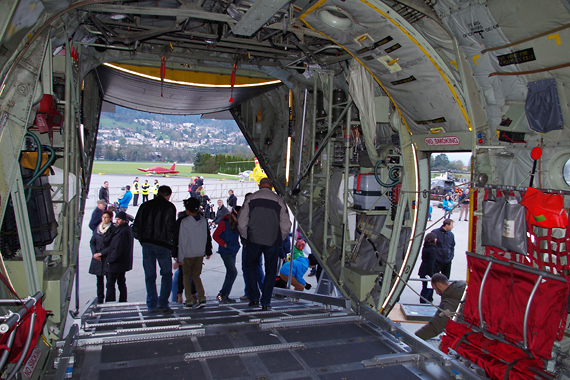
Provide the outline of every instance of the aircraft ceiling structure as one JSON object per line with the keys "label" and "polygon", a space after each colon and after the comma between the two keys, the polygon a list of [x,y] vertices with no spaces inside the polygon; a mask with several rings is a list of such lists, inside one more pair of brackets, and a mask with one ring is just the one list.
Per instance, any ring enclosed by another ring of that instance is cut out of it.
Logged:
{"label": "aircraft ceiling structure", "polygon": [[[463,0],[384,0],[256,1],[206,0],[184,1],[0,1],[0,110],[0,147],[3,169],[0,179],[0,218],[12,211],[22,246],[5,256],[6,266],[19,273],[19,287],[32,294],[42,288],[40,273],[62,269],[61,285],[73,277],[80,223],[89,184],[102,100],[151,112],[186,114],[227,110],[232,88],[198,89],[168,81],[176,72],[213,74],[230,81],[233,74],[257,80],[278,80],[281,84],[233,88],[236,107],[229,109],[264,168],[275,181],[275,189],[283,195],[332,282],[356,309],[363,307],[385,315],[393,308],[413,270],[425,230],[437,227],[426,224],[430,198],[429,158],[432,152],[470,150],[473,154],[471,182],[475,185],[514,189],[525,184],[536,168],[537,187],[565,193],[567,205],[570,184],[569,85],[570,5],[567,0],[495,0],[474,2]],[[34,247],[32,229],[26,217],[27,203],[19,165],[22,145],[28,150],[46,151],[59,175],[50,178],[56,215],[50,226],[57,231],[53,244]],[[472,204],[470,250],[482,255],[480,213],[483,196],[477,187]],[[59,326],[67,312],[70,287],[65,298],[56,290],[45,297],[57,314],[49,321]],[[373,203],[357,198],[355,186],[370,179],[370,184],[381,187]],[[151,70],[153,79],[109,68],[108,64],[141,66],[139,74]],[[529,152],[538,145],[544,149],[542,157],[534,162]],[[40,99],[52,99],[45,108]]]}
{"label": "aircraft ceiling structure", "polygon": [[204,87],[170,83],[162,83],[155,77],[151,78],[121,71],[112,67],[102,65],[94,69],[103,93],[103,99],[109,103],[146,112],[179,115],[201,114],[224,111],[242,102],[272,89],[280,84],[273,84],[243,87],[236,86],[233,90],[228,83],[224,87],[218,86]]}

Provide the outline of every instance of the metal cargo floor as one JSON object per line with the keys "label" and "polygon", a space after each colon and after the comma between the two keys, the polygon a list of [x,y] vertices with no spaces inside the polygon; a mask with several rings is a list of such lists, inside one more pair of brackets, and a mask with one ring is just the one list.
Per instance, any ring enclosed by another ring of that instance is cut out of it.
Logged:
{"label": "metal cargo floor", "polygon": [[367,319],[346,310],[304,301],[296,302],[273,300],[273,310],[263,312],[258,308],[249,308],[247,303],[221,305],[211,300],[203,310],[175,308],[175,313],[168,315],[147,312],[144,304],[106,304],[89,308],[72,333],[76,335],[72,340],[74,364],[71,378],[80,380],[179,379],[326,379],[440,379],[453,378],[454,371],[442,369],[442,356],[422,344],[419,351],[428,350],[421,354],[398,339],[398,331],[389,332]]}

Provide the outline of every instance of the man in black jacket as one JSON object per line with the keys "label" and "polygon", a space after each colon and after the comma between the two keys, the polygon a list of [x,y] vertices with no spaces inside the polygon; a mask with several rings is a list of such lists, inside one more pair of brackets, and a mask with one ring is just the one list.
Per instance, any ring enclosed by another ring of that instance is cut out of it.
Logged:
{"label": "man in black jacket", "polygon": [[228,192],[229,196],[227,200],[227,204],[230,211],[234,209],[236,207],[237,203],[237,198],[234,194],[234,192],[233,190],[229,190]]}
{"label": "man in black jacket", "polygon": [[437,248],[436,271],[441,273],[450,279],[452,261],[454,257],[455,241],[453,232],[451,232],[454,226],[454,221],[451,219],[445,219],[441,227],[432,231],[437,237],[437,242],[436,244]]}
{"label": "man in black jacket", "polygon": [[[250,301],[249,306],[258,306],[261,301],[262,310],[269,310],[276,277],[279,249],[290,231],[291,225],[287,207],[281,196],[272,191],[273,183],[269,178],[262,178],[260,182],[258,191],[246,198],[238,217],[238,229],[242,238],[246,240],[245,247],[247,278],[246,286]],[[265,264],[265,279],[261,299],[257,281],[257,270],[263,253]]]}
{"label": "man in black jacket", "polygon": [[119,302],[127,302],[127,290],[125,273],[132,269],[133,259],[133,236],[131,228],[128,224],[127,215],[124,211],[119,211],[116,216],[116,229],[109,247],[105,249],[102,253],[106,258],[107,286],[106,301],[111,302],[116,300],[116,294],[115,283],[117,283],[120,293]]}
{"label": "man in black jacket", "polygon": [[106,180],[99,190],[99,197],[97,197],[101,200],[105,200],[105,201],[108,205],[109,201],[109,188],[108,190],[109,184]]}
{"label": "man in black jacket", "polygon": [[[175,245],[174,239],[176,230],[176,207],[169,201],[172,193],[170,186],[160,186],[156,198],[142,204],[137,213],[133,226],[133,236],[142,244],[143,264],[147,294],[147,307],[150,312],[159,311],[167,314],[174,313],[167,305],[172,286],[172,270],[171,251]],[[161,286],[160,295],[157,294],[156,281],[156,265],[157,261],[160,268],[161,280]]]}
{"label": "man in black jacket", "polygon": [[93,232],[101,222],[102,215],[106,208],[107,204],[104,200],[97,200],[97,205],[92,214],[91,219],[89,223],[89,227]]}

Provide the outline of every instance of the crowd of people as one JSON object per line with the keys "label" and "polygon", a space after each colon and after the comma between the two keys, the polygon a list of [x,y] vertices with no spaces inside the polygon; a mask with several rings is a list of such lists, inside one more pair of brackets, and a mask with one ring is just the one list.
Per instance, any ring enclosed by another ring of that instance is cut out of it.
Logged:
{"label": "crowd of people", "polygon": [[[206,304],[206,294],[201,277],[204,260],[209,260],[213,253],[212,232],[226,270],[225,277],[217,296],[219,303],[236,303],[230,296],[237,275],[236,256],[242,247],[242,270],[245,284],[244,295],[240,298],[249,302],[249,307],[261,307],[264,311],[270,308],[274,286],[289,282],[297,290],[311,289],[303,278],[309,267],[315,268],[316,260],[312,254],[307,257],[303,251],[304,242],[300,237],[296,242],[293,256],[288,263],[291,223],[286,205],[281,197],[272,190],[274,184],[267,178],[260,180],[258,192],[246,194],[242,207],[236,204],[238,200],[232,189],[228,191],[227,208],[221,199],[215,211],[209,206],[210,198],[205,194],[203,180],[200,176],[189,185],[189,198],[183,201],[184,211],[177,214],[175,205],[170,201],[173,189],[155,182],[156,193],[154,199],[148,200],[150,186],[147,181],[140,186],[137,176],[132,186],[126,185],[119,195],[116,205],[109,204],[109,185],[107,181],[101,187],[96,208],[93,212],[89,226],[93,232],[91,243],[92,260],[89,272],[97,277],[97,298],[99,303],[116,301],[116,285],[119,290],[119,302],[127,302],[127,291],[125,273],[133,268],[133,243],[135,239],[141,244],[147,297],[146,304],[148,311],[168,314],[173,312],[169,305],[169,297],[173,288],[177,291],[176,301],[188,308],[203,308]],[[126,213],[130,202],[137,206],[140,193],[144,196],[134,219]],[[157,264],[161,282],[157,290]],[[111,222],[116,211],[115,224]],[[173,287],[173,272],[176,279]],[[129,220],[134,221],[130,227]]]}
{"label": "crowd of people", "polygon": [[[317,259],[311,254],[305,255],[305,241],[298,235],[291,251],[291,223],[286,205],[281,197],[272,190],[274,184],[267,178],[260,180],[258,192],[245,194],[243,205],[239,206],[233,190],[229,190],[226,205],[220,198],[215,209],[205,192],[203,179],[198,177],[189,184],[189,198],[183,201],[184,210],[177,215],[176,208],[170,200],[173,190],[168,186],[160,186],[156,179],[152,189],[153,199],[147,200],[151,190],[147,180],[140,186],[137,177],[132,186],[126,185],[118,195],[115,219],[116,223],[112,224],[113,212],[109,202],[108,182],[104,183],[99,192],[99,200],[88,225],[94,233],[90,242],[92,257],[89,273],[96,276],[98,303],[117,301],[116,286],[119,290],[118,302],[127,302],[127,289],[125,275],[133,266],[133,244],[135,238],[142,245],[143,263],[147,296],[146,303],[149,312],[173,313],[168,303],[171,292],[176,291],[175,301],[187,308],[202,308],[206,306],[206,293],[201,277],[204,260],[209,260],[213,253],[212,238],[216,243],[226,272],[216,299],[221,304],[235,303],[230,296],[237,275],[236,258],[239,251],[243,246],[241,267],[245,286],[241,300],[249,302],[250,307],[270,308],[274,287],[292,287],[299,292],[312,287],[303,277],[311,267],[310,277],[316,273]],[[451,218],[450,199],[445,199],[443,205],[445,218],[441,226],[425,235],[419,277],[424,279],[420,296],[420,303],[433,303],[433,292],[441,296],[440,308],[444,310],[456,310],[466,285],[464,281],[449,282],[455,250],[454,222]],[[449,317],[438,313],[415,334],[422,339],[429,339],[441,333]],[[126,212],[131,201],[137,206],[139,194],[143,196],[131,229],[128,221],[133,219]],[[461,205],[460,221],[463,215],[467,216],[469,201],[469,189],[458,198]],[[157,291],[157,263],[161,280],[160,289]],[[176,280],[173,287],[173,269]]]}

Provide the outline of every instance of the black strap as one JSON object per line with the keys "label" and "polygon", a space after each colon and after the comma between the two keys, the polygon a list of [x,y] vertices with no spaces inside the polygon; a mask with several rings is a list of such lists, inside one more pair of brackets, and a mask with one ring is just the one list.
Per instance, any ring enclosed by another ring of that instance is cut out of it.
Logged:
{"label": "black strap", "polygon": [[469,331],[461,337],[455,347],[455,351],[458,352],[458,349],[459,347],[465,340],[469,335],[477,333],[478,332],[473,331]]}
{"label": "black strap", "polygon": [[518,362],[520,360],[524,358],[519,358],[517,359],[516,359],[508,365],[508,366],[505,372],[504,380],[508,380],[509,378],[509,373],[511,369],[513,369]]}

